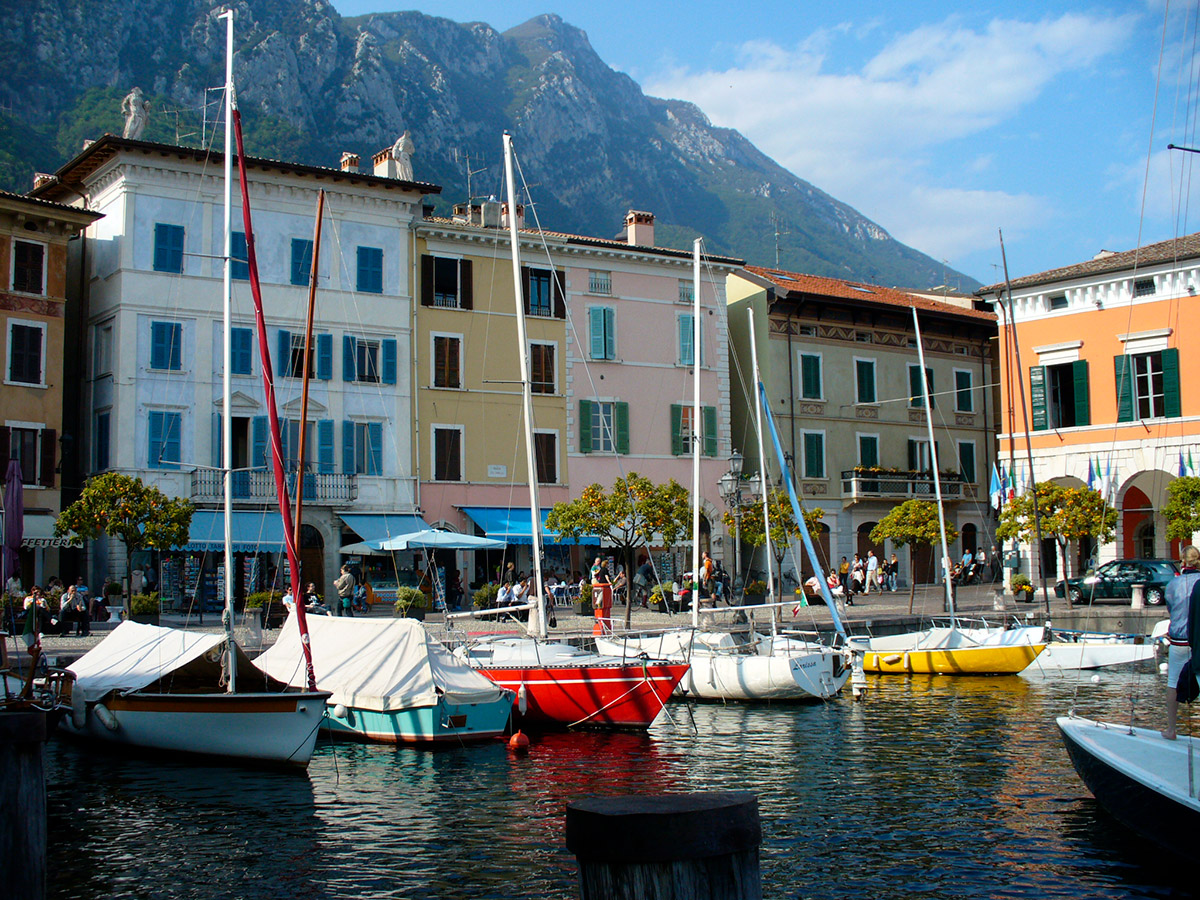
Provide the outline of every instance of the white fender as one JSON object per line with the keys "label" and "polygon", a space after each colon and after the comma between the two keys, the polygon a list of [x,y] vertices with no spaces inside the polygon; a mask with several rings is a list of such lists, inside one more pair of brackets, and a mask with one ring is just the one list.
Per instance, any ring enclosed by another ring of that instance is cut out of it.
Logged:
{"label": "white fender", "polygon": [[525,684],[522,683],[517,692],[517,703],[520,714],[524,715],[527,711],[527,692]]}
{"label": "white fender", "polygon": [[343,719],[347,718],[347,709],[344,704],[338,703],[333,707],[333,714],[336,718]]}
{"label": "white fender", "polygon": [[96,703],[92,708],[94,714],[104,727],[110,731],[117,731],[120,725],[117,719],[109,709],[101,703]]}
{"label": "white fender", "polygon": [[896,653],[897,654],[890,654],[882,658],[882,663],[889,665],[894,665],[902,661],[907,656]]}

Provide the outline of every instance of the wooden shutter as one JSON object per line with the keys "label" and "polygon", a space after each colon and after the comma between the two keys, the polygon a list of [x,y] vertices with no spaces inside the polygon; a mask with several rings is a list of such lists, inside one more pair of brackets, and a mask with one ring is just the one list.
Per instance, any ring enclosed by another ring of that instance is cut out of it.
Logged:
{"label": "wooden shutter", "polygon": [[46,428],[41,430],[40,463],[40,486],[52,488],[55,484],[56,452],[56,433],[55,429]]}
{"label": "wooden shutter", "polygon": [[1134,421],[1134,406],[1132,361],[1129,356],[1122,354],[1114,357],[1117,403],[1117,422],[1129,422]]}
{"label": "wooden shutter", "polygon": [[1178,348],[1167,348],[1162,351],[1162,363],[1164,398],[1164,416],[1169,417],[1181,417],[1181,401],[1178,354]]}
{"label": "wooden shutter", "polygon": [[330,381],[332,377],[333,361],[333,335],[325,333],[316,335],[316,376],[318,380]]}
{"label": "wooden shutter", "polygon": [[806,399],[820,399],[822,395],[821,384],[820,357],[808,354],[802,354],[801,359],[801,396]]}
{"label": "wooden shutter", "polygon": [[919,465],[919,461],[918,442],[912,439],[908,439],[907,443],[908,461],[908,469],[911,471],[918,471]]}
{"label": "wooden shutter", "polygon": [[562,319],[566,319],[565,300],[565,283],[562,271],[556,268],[552,270],[552,291],[553,295],[552,304],[552,311],[555,318]]}
{"label": "wooden shutter", "polygon": [[1030,403],[1033,430],[1047,430],[1049,426],[1047,399],[1046,378],[1046,366],[1032,366],[1029,371],[1030,383]]}
{"label": "wooden shutter", "polygon": [[804,478],[823,478],[825,473],[824,464],[823,435],[819,433],[809,432],[804,434]]}
{"label": "wooden shutter", "polygon": [[395,385],[397,381],[397,362],[398,348],[396,339],[386,339],[381,342],[382,364],[382,383],[390,385]]}
{"label": "wooden shutter", "polygon": [[252,332],[245,328],[233,328],[231,332],[231,374],[252,375]]}
{"label": "wooden shutter", "polygon": [[678,456],[684,455],[687,452],[686,443],[683,436],[682,429],[683,406],[678,404],[672,404],[670,410],[671,438],[671,451],[673,455]]}
{"label": "wooden shutter", "polygon": [[271,462],[268,456],[268,416],[254,416],[252,422],[252,451],[251,462],[253,466],[270,466]]}
{"label": "wooden shutter", "polygon": [[717,419],[717,411],[715,407],[705,406],[703,410],[703,419],[704,455],[711,457],[716,457],[718,450]]}
{"label": "wooden shutter", "polygon": [[580,453],[586,454],[592,452],[593,442],[591,428],[593,409],[593,401],[585,400],[580,400],[578,406],[577,430],[578,438],[578,449]]}
{"label": "wooden shutter", "polygon": [[367,432],[370,446],[368,456],[369,461],[368,474],[378,476],[383,474],[382,469],[383,444],[382,431],[382,423],[374,422],[367,424]]}
{"label": "wooden shutter", "polygon": [[879,462],[878,445],[878,440],[872,436],[860,436],[859,441],[859,465],[866,467],[871,467],[878,466]]}
{"label": "wooden shutter", "polygon": [[589,311],[590,356],[593,361],[606,358],[605,354],[604,317],[605,308],[597,307],[591,307]]}
{"label": "wooden shutter", "polygon": [[934,380],[934,373],[932,368],[925,368],[926,388],[928,394],[928,403],[931,410],[935,408],[936,404],[936,392]]}
{"label": "wooden shutter", "polygon": [[520,279],[522,291],[523,305],[525,315],[530,315],[530,272],[527,266],[522,265],[520,269]]}
{"label": "wooden shutter", "polygon": [[212,416],[212,466],[220,468],[221,464],[223,414],[219,412],[215,412]]}
{"label": "wooden shutter", "polygon": [[429,307],[434,304],[434,282],[435,262],[434,257],[422,254],[420,264],[420,276],[421,280],[420,291],[420,301],[421,305]]}
{"label": "wooden shutter", "polygon": [[922,407],[922,400],[920,378],[920,367],[915,365],[910,364],[908,369],[910,386],[910,407]]}
{"label": "wooden shutter", "polygon": [[616,402],[614,406],[614,426],[616,441],[616,453],[625,455],[629,453],[629,413],[628,402]]}
{"label": "wooden shutter", "polygon": [[459,261],[459,304],[461,309],[473,310],[473,285],[472,260],[464,259]]}
{"label": "wooden shutter", "polygon": [[318,452],[318,471],[324,475],[335,472],[334,451],[334,421],[330,419],[324,419],[317,422]]}
{"label": "wooden shutter", "polygon": [[277,351],[278,365],[275,371],[285,376],[292,376],[291,365],[291,337],[290,333],[282,329],[278,332],[277,345]]}
{"label": "wooden shutter", "polygon": [[0,426],[0,463],[6,476],[8,462],[10,458],[11,444],[10,427],[6,426]]}
{"label": "wooden shutter", "polygon": [[1077,360],[1072,363],[1072,372],[1074,387],[1074,426],[1085,426],[1090,424],[1090,404],[1088,364],[1086,360]]}
{"label": "wooden shutter", "polygon": [[163,413],[158,411],[150,411],[148,418],[148,468],[159,468],[163,465],[160,459],[163,452]]}
{"label": "wooden shutter", "polygon": [[356,474],[355,445],[355,426],[352,421],[346,420],[342,424],[343,470],[345,474]]}
{"label": "wooden shutter", "polygon": [[604,308],[603,312],[603,316],[605,340],[605,358],[615,361],[615,310],[611,308]]}
{"label": "wooden shutter", "polygon": [[357,372],[356,365],[356,342],[354,337],[350,335],[344,335],[343,340],[343,381],[348,382],[355,382]]}

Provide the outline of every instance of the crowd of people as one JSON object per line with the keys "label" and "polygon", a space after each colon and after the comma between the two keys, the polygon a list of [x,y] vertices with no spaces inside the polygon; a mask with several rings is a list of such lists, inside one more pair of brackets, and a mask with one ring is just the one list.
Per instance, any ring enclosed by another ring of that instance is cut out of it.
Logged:
{"label": "crowd of people", "polygon": [[26,635],[26,642],[31,645],[34,637],[42,634],[85,637],[90,635],[92,622],[108,621],[110,613],[106,600],[101,592],[93,596],[81,576],[69,587],[54,575],[47,579],[45,588],[35,584],[26,592],[19,578],[13,574],[5,583],[5,592],[13,601],[12,606],[15,622],[4,623]]}

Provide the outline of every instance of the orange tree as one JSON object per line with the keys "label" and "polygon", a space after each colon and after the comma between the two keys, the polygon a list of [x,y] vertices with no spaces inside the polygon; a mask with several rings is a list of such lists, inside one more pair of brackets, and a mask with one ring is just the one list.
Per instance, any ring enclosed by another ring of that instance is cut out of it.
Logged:
{"label": "orange tree", "polygon": [[1174,478],[1167,487],[1169,498],[1162,511],[1167,521],[1167,537],[1191,543],[1192,535],[1200,531],[1200,478],[1192,476]]}
{"label": "orange tree", "polygon": [[[791,545],[801,534],[799,526],[795,519],[787,490],[777,487],[769,496],[767,506],[767,516],[769,520],[772,553],[775,563],[775,584],[778,592],[782,595],[782,563]],[[756,548],[763,546],[767,540],[762,503],[752,502],[741,507],[740,539]],[[809,534],[813,535],[824,514],[824,509],[817,507],[802,511]],[[728,510],[721,518],[727,530],[735,531],[735,517]],[[802,566],[797,568],[798,576]]]}
{"label": "orange tree", "polygon": [[61,512],[56,521],[55,536],[69,538],[74,545],[103,536],[121,539],[126,549],[127,573],[133,552],[144,549],[167,550],[187,542],[194,507],[189,500],[168,497],[155,487],[145,485],[140,479],[116,473],[106,473],[88,480],[79,499]]}
{"label": "orange tree", "polygon": [[[871,531],[869,540],[880,545],[886,539],[896,545],[933,546],[941,543],[938,509],[935,501],[907,500],[891,510]],[[946,522],[945,533],[947,544],[957,541],[958,533],[953,523]],[[910,599],[909,612],[912,612],[915,595],[915,572],[910,572]],[[914,568],[915,558],[910,556],[910,569]]]}
{"label": "orange tree", "polygon": [[[689,532],[691,520],[690,493],[673,479],[666,484],[657,484],[635,472],[630,472],[626,477],[618,477],[607,493],[599,484],[588,485],[577,499],[555,504],[545,521],[547,529],[559,532],[562,537],[575,538],[586,535],[597,535],[623,559],[628,580],[632,584],[635,551],[657,542],[669,548]],[[632,603],[626,602],[625,626],[629,627]]]}
{"label": "orange tree", "polygon": [[[1092,537],[1100,544],[1107,543],[1114,535],[1117,522],[1117,511],[1097,492],[1085,487],[1067,487],[1048,480],[1036,484],[1038,510],[1043,537],[1055,537],[1065,563],[1065,577],[1071,577],[1070,557],[1067,552],[1068,545],[1085,537]],[[1032,491],[1027,491],[1009,501],[1002,510],[996,536],[1003,541],[1015,539],[1032,544],[1036,539]]]}

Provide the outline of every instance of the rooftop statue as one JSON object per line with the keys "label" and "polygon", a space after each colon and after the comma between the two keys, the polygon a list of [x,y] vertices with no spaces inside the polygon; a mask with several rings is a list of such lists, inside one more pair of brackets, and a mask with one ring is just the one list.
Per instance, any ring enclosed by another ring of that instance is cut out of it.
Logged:
{"label": "rooftop statue", "polygon": [[411,158],[415,152],[415,147],[408,130],[405,130],[392,147],[391,154],[397,165],[396,177],[402,180],[413,181],[413,172]]}
{"label": "rooftop statue", "polygon": [[123,99],[121,108],[125,119],[123,137],[136,140],[141,138],[148,120],[150,101],[146,99],[140,87],[134,87],[132,91]]}

